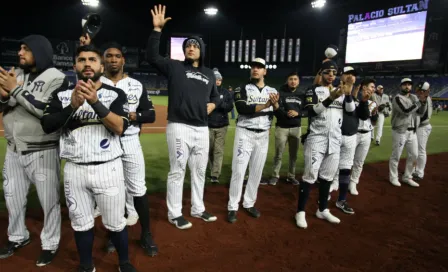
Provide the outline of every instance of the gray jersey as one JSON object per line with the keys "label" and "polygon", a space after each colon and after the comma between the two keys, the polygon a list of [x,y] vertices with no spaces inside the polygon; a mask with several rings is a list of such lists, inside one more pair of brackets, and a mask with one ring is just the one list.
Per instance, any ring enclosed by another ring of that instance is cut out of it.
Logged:
{"label": "gray jersey", "polygon": [[384,94],[380,95],[376,93],[375,92],[372,96],[372,100],[379,106],[388,104],[390,106],[388,107],[384,107],[384,109],[380,110],[379,113],[388,114],[386,115],[390,114],[392,105],[391,104],[391,103],[389,95],[382,93]]}
{"label": "gray jersey", "polygon": [[[276,94],[278,93],[276,89],[268,86],[267,85],[262,88],[258,88],[255,84],[249,83],[240,87],[235,90],[235,102],[238,113],[237,126],[240,127],[251,129],[267,130],[270,129],[273,117],[273,107],[266,108],[259,112],[255,112],[255,107],[258,105],[263,105],[267,103],[269,99],[269,94]],[[240,109],[242,108],[238,105],[243,105],[244,108],[251,108],[250,113]]]}
{"label": "gray jersey", "polygon": [[392,102],[393,111],[392,112],[392,117],[391,121],[392,129],[397,131],[400,133],[405,133],[407,129],[411,128],[415,129],[419,126],[420,120],[420,115],[425,108],[423,104],[419,101],[416,95],[410,94],[407,96],[403,94],[397,94],[394,98]]}
{"label": "gray jersey", "polygon": [[[60,157],[70,162],[77,163],[107,162],[119,157],[123,154],[119,136],[107,129],[90,105],[86,102],[75,111],[70,116],[62,130],[60,141]],[[120,89],[104,84],[97,91],[98,100],[107,108],[112,112],[127,119],[128,113],[127,98],[125,93]],[[63,90],[56,93],[47,108],[46,113],[50,114],[54,112],[58,112],[67,107],[71,107],[71,97],[73,89]]]}
{"label": "gray jersey", "polygon": [[30,74],[24,74],[23,70],[17,68],[16,73],[18,82],[23,82],[23,85],[17,87],[10,92],[10,99],[1,103],[0,107],[3,113],[3,122],[5,133],[5,137],[8,142],[8,149],[15,151],[35,151],[58,147],[59,132],[47,134],[43,131],[40,120],[51,93],[59,88],[68,88],[68,83],[64,74],[55,68],[48,68],[33,79],[30,79]]}

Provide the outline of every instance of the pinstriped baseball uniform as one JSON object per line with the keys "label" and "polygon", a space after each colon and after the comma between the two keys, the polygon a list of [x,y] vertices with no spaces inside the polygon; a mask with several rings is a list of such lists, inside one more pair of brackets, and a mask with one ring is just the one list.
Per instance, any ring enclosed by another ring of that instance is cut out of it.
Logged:
{"label": "pinstriped baseball uniform", "polygon": [[372,115],[373,110],[377,107],[377,103],[369,99],[368,104],[370,114],[369,119],[365,120],[359,120],[358,132],[356,135],[356,146],[353,163],[350,180],[350,182],[357,184],[359,183],[359,179],[362,173],[363,165],[368,154],[369,149],[371,144],[370,135],[374,128],[372,124],[372,120],[378,118],[378,114]]}
{"label": "pinstriped baseball uniform", "polygon": [[[313,107],[314,111],[317,115],[309,117],[309,122],[307,135],[304,146],[304,173],[302,177],[303,181],[312,184],[319,178],[328,181],[332,181],[338,169],[340,149],[342,138],[341,129],[343,114],[343,106],[346,95],[342,95],[336,99],[326,108],[321,102],[330,96],[330,88],[316,85],[306,91],[305,96],[305,107]],[[345,103],[345,110],[348,112],[353,112],[356,106],[352,103]]]}
{"label": "pinstriped baseball uniform", "polygon": [[417,163],[415,169],[415,174],[420,178],[424,178],[424,171],[426,164],[427,156],[426,152],[426,148],[427,142],[432,130],[432,125],[431,127],[430,121],[432,114],[432,100],[428,95],[426,104],[424,106],[425,109],[420,121],[422,121],[417,129],[418,150],[418,154]]}
{"label": "pinstriped baseball uniform", "polygon": [[[120,137],[106,128],[90,105],[86,102],[75,111],[72,111],[63,128],[60,140],[60,157],[67,160],[64,169],[64,189],[72,227],[76,231],[86,231],[92,229],[94,225],[93,209],[95,200],[102,213],[102,220],[104,225],[108,230],[116,232],[121,231],[126,225],[126,220],[124,216],[125,200],[125,191],[123,167],[121,159],[123,152],[120,141]],[[103,83],[97,91],[98,100],[112,112],[124,118],[126,129],[128,110],[126,94],[121,90]],[[73,90],[61,90],[54,94],[52,99],[45,112],[44,118],[51,118],[51,115],[66,111],[71,108],[71,97]]]}
{"label": "pinstriped baseball uniform", "polygon": [[247,167],[249,164],[249,178],[246,187],[243,204],[244,209],[253,207],[256,201],[258,189],[267,155],[269,142],[269,131],[273,117],[273,107],[266,108],[259,112],[246,112],[242,107],[247,106],[254,108],[258,105],[265,105],[269,99],[269,94],[276,94],[277,90],[268,86],[261,88],[252,83],[248,83],[235,90],[235,103],[238,113],[237,125],[235,135],[232,164],[232,175],[230,184],[228,208],[229,211],[237,211],[243,188],[243,182]]}
{"label": "pinstriped baseball uniform", "polygon": [[371,135],[372,139],[374,138],[375,141],[379,143],[381,140],[383,132],[384,121],[386,116],[385,115],[389,116],[390,112],[391,103],[389,95],[385,94],[379,95],[378,93],[374,93],[372,97],[372,100],[378,104],[378,106],[385,105],[389,102],[389,107],[386,106],[383,110],[378,113],[378,120],[376,126],[377,130],[376,132],[376,136],[374,135],[375,133],[375,126],[373,129]]}
{"label": "pinstriped baseball uniform", "polygon": [[[140,123],[147,123],[154,122],[155,116],[155,112],[150,98],[143,86],[138,80],[128,77],[126,77],[120,80],[115,84],[109,79],[103,76],[99,79],[104,83],[116,87],[124,91],[127,96],[129,107],[129,112],[137,112],[137,122],[131,123],[121,138],[121,142],[124,153],[122,158],[125,176],[125,181],[127,190],[126,207],[128,215],[137,215],[134,205],[133,197],[143,196],[147,191],[145,179],[145,162],[143,153],[139,138],[140,128]],[[149,113],[145,111],[152,111]]]}
{"label": "pinstriped baseball uniform", "polygon": [[35,186],[44,214],[43,228],[40,236],[43,250],[57,250],[60,240],[60,226],[61,222],[60,205],[60,160],[58,154],[58,133],[46,134],[42,129],[40,122],[46,104],[52,92],[60,87],[66,88],[68,84],[64,74],[54,68],[49,68],[36,76],[26,73],[20,69],[16,69],[17,81],[23,81],[23,85],[17,87],[11,91],[9,101],[2,102],[1,107],[3,114],[3,123],[5,130],[5,137],[8,143],[3,172],[3,188],[9,217],[8,232],[8,241],[20,243],[29,239],[30,235],[25,224],[25,219],[27,196],[31,183]]}

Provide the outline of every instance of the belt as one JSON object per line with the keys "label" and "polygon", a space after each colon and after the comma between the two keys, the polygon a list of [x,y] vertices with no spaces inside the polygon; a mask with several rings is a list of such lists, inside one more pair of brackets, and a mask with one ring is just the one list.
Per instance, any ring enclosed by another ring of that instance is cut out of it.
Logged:
{"label": "belt", "polygon": [[407,131],[415,131],[415,128],[407,128]]}
{"label": "belt", "polygon": [[267,131],[267,130],[258,129],[244,128],[247,130],[257,133],[261,133]]}
{"label": "belt", "polygon": [[358,130],[358,133],[364,134],[369,133],[372,131],[364,130]]}
{"label": "belt", "polygon": [[101,162],[96,162],[82,163],[77,163],[75,164],[82,165],[98,165],[103,164],[108,162],[110,161],[105,161]]}

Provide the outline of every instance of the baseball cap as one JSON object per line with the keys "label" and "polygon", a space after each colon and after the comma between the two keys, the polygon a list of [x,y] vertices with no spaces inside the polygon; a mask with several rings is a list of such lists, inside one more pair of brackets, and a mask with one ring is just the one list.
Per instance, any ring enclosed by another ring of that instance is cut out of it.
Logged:
{"label": "baseball cap", "polygon": [[378,89],[382,89],[385,88],[381,85],[378,85],[377,88]]}
{"label": "baseball cap", "polygon": [[355,76],[357,76],[357,72],[356,71],[353,67],[349,66],[347,66],[343,68],[343,74],[351,74]]}
{"label": "baseball cap", "polygon": [[256,65],[260,66],[264,68],[266,67],[266,61],[264,59],[260,58],[255,58],[255,60],[254,58],[250,64],[252,66]]}
{"label": "baseball cap", "polygon": [[422,90],[425,91],[429,90],[430,86],[431,85],[427,82],[420,82],[417,87],[417,88]]}
{"label": "baseball cap", "polygon": [[324,70],[338,70],[338,66],[337,65],[334,61],[330,60],[331,61],[327,61],[322,64],[321,68],[322,72]]}
{"label": "baseball cap", "polygon": [[401,80],[401,84],[408,83],[413,84],[412,80],[409,78],[404,78]]}

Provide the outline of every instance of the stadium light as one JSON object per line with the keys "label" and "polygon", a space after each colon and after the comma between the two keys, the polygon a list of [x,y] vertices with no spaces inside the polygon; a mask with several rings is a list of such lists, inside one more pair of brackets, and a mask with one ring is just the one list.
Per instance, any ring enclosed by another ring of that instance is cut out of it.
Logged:
{"label": "stadium light", "polygon": [[210,7],[211,8],[208,8],[204,9],[205,14],[209,16],[214,16],[218,13],[218,9]]}
{"label": "stadium light", "polygon": [[326,0],[316,0],[311,3],[313,9],[314,8],[323,8],[325,6],[326,2]]}
{"label": "stadium light", "polygon": [[245,67],[245,66],[241,64],[240,67],[240,69],[244,69]]}
{"label": "stadium light", "polygon": [[273,67],[273,69],[277,69],[277,65],[274,64]]}
{"label": "stadium light", "polygon": [[83,5],[87,6],[96,7],[99,5],[99,0],[81,0]]}

